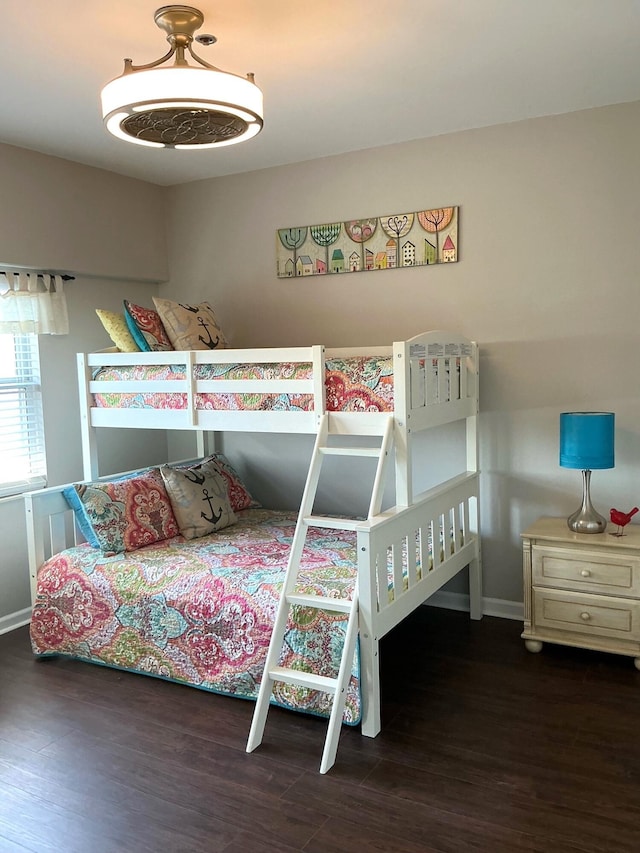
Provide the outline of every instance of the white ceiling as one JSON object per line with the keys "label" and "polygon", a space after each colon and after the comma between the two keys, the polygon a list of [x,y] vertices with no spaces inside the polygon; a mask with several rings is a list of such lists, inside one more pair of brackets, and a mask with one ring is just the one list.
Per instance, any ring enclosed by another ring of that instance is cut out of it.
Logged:
{"label": "white ceiling", "polygon": [[2,0],[0,7],[3,34],[0,55],[0,141],[165,185],[224,175],[478,127],[640,99],[640,0],[211,0],[193,0],[206,17],[201,33],[215,33],[218,44],[195,49],[209,62],[234,73],[254,72],[265,101],[265,125],[258,137],[236,146],[202,151],[154,150],[113,139],[102,126],[98,95],[103,84],[121,73],[125,56],[142,65],[166,53],[165,35],[152,20],[163,0]]}

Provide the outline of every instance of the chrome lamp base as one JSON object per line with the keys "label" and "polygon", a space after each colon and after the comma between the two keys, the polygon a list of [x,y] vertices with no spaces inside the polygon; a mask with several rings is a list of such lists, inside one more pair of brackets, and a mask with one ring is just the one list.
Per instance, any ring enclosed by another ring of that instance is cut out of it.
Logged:
{"label": "chrome lamp base", "polygon": [[583,482],[583,490],[582,503],[579,509],[567,519],[567,524],[570,530],[577,533],[602,533],[606,530],[607,520],[595,510],[591,502],[590,493],[590,470],[582,470]]}

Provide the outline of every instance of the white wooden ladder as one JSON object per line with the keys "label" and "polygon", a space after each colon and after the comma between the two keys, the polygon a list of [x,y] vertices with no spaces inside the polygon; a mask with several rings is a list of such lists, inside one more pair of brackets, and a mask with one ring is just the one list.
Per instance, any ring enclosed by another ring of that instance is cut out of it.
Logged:
{"label": "white wooden ladder", "polygon": [[[321,691],[333,696],[332,706],[319,773],[326,773],[335,761],[358,630],[358,595],[356,582],[351,599],[339,599],[309,594],[295,593],[300,564],[309,527],[355,530],[361,522],[355,519],[312,515],[323,462],[327,456],[373,457],[378,460],[368,512],[369,518],[380,513],[387,465],[393,447],[394,427],[392,415],[385,419],[379,447],[357,447],[329,445],[329,415],[325,414],[322,419],[315,443],[293,539],[285,578],[254,713],[246,750],[251,753],[262,741],[274,682],[282,682]],[[290,606],[301,605],[326,611],[348,613],[348,619],[338,673],[335,678],[278,666],[286,632]]]}

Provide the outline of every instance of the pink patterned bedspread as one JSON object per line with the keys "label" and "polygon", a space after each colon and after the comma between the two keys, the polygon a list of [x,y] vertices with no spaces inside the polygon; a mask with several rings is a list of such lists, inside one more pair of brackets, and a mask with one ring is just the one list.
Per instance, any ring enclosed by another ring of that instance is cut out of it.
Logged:
{"label": "pink patterned bedspread", "polygon": [[[354,357],[326,360],[326,397],[328,411],[393,411],[393,365],[390,357]],[[252,394],[209,393],[196,395],[196,409],[214,410],[312,410],[312,396],[303,394]],[[196,378],[212,380],[255,379],[306,379],[311,377],[311,364],[277,364],[221,365],[196,365]],[[102,393],[93,395],[96,407],[182,409],[188,407],[185,393]],[[184,380],[186,367],[177,365],[159,365],[155,366],[129,366],[102,368],[94,377],[102,381],[145,380]]]}
{"label": "pink patterned bedspread", "polygon": [[[255,700],[261,677],[297,516],[290,512],[250,509],[238,513],[238,524],[204,538],[188,541],[178,537],[128,553],[108,557],[87,545],[71,548],[48,560],[39,571],[31,628],[32,647],[36,656],[63,655],[179,682],[216,692]],[[310,529],[301,566],[299,590],[338,598],[350,596],[356,576],[355,534],[351,531]],[[335,641],[346,629],[346,615],[295,607],[288,627],[281,664],[333,677],[337,674],[341,644]],[[274,702],[283,706],[327,717],[331,701],[325,694],[278,683]],[[361,715],[358,657],[356,652],[344,715],[344,722],[356,725]]]}

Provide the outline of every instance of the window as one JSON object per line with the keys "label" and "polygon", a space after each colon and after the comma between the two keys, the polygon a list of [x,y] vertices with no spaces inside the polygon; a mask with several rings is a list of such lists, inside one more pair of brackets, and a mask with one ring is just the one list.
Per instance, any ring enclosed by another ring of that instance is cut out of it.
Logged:
{"label": "window", "polygon": [[46,484],[46,469],[37,334],[0,334],[0,497],[42,487]]}

